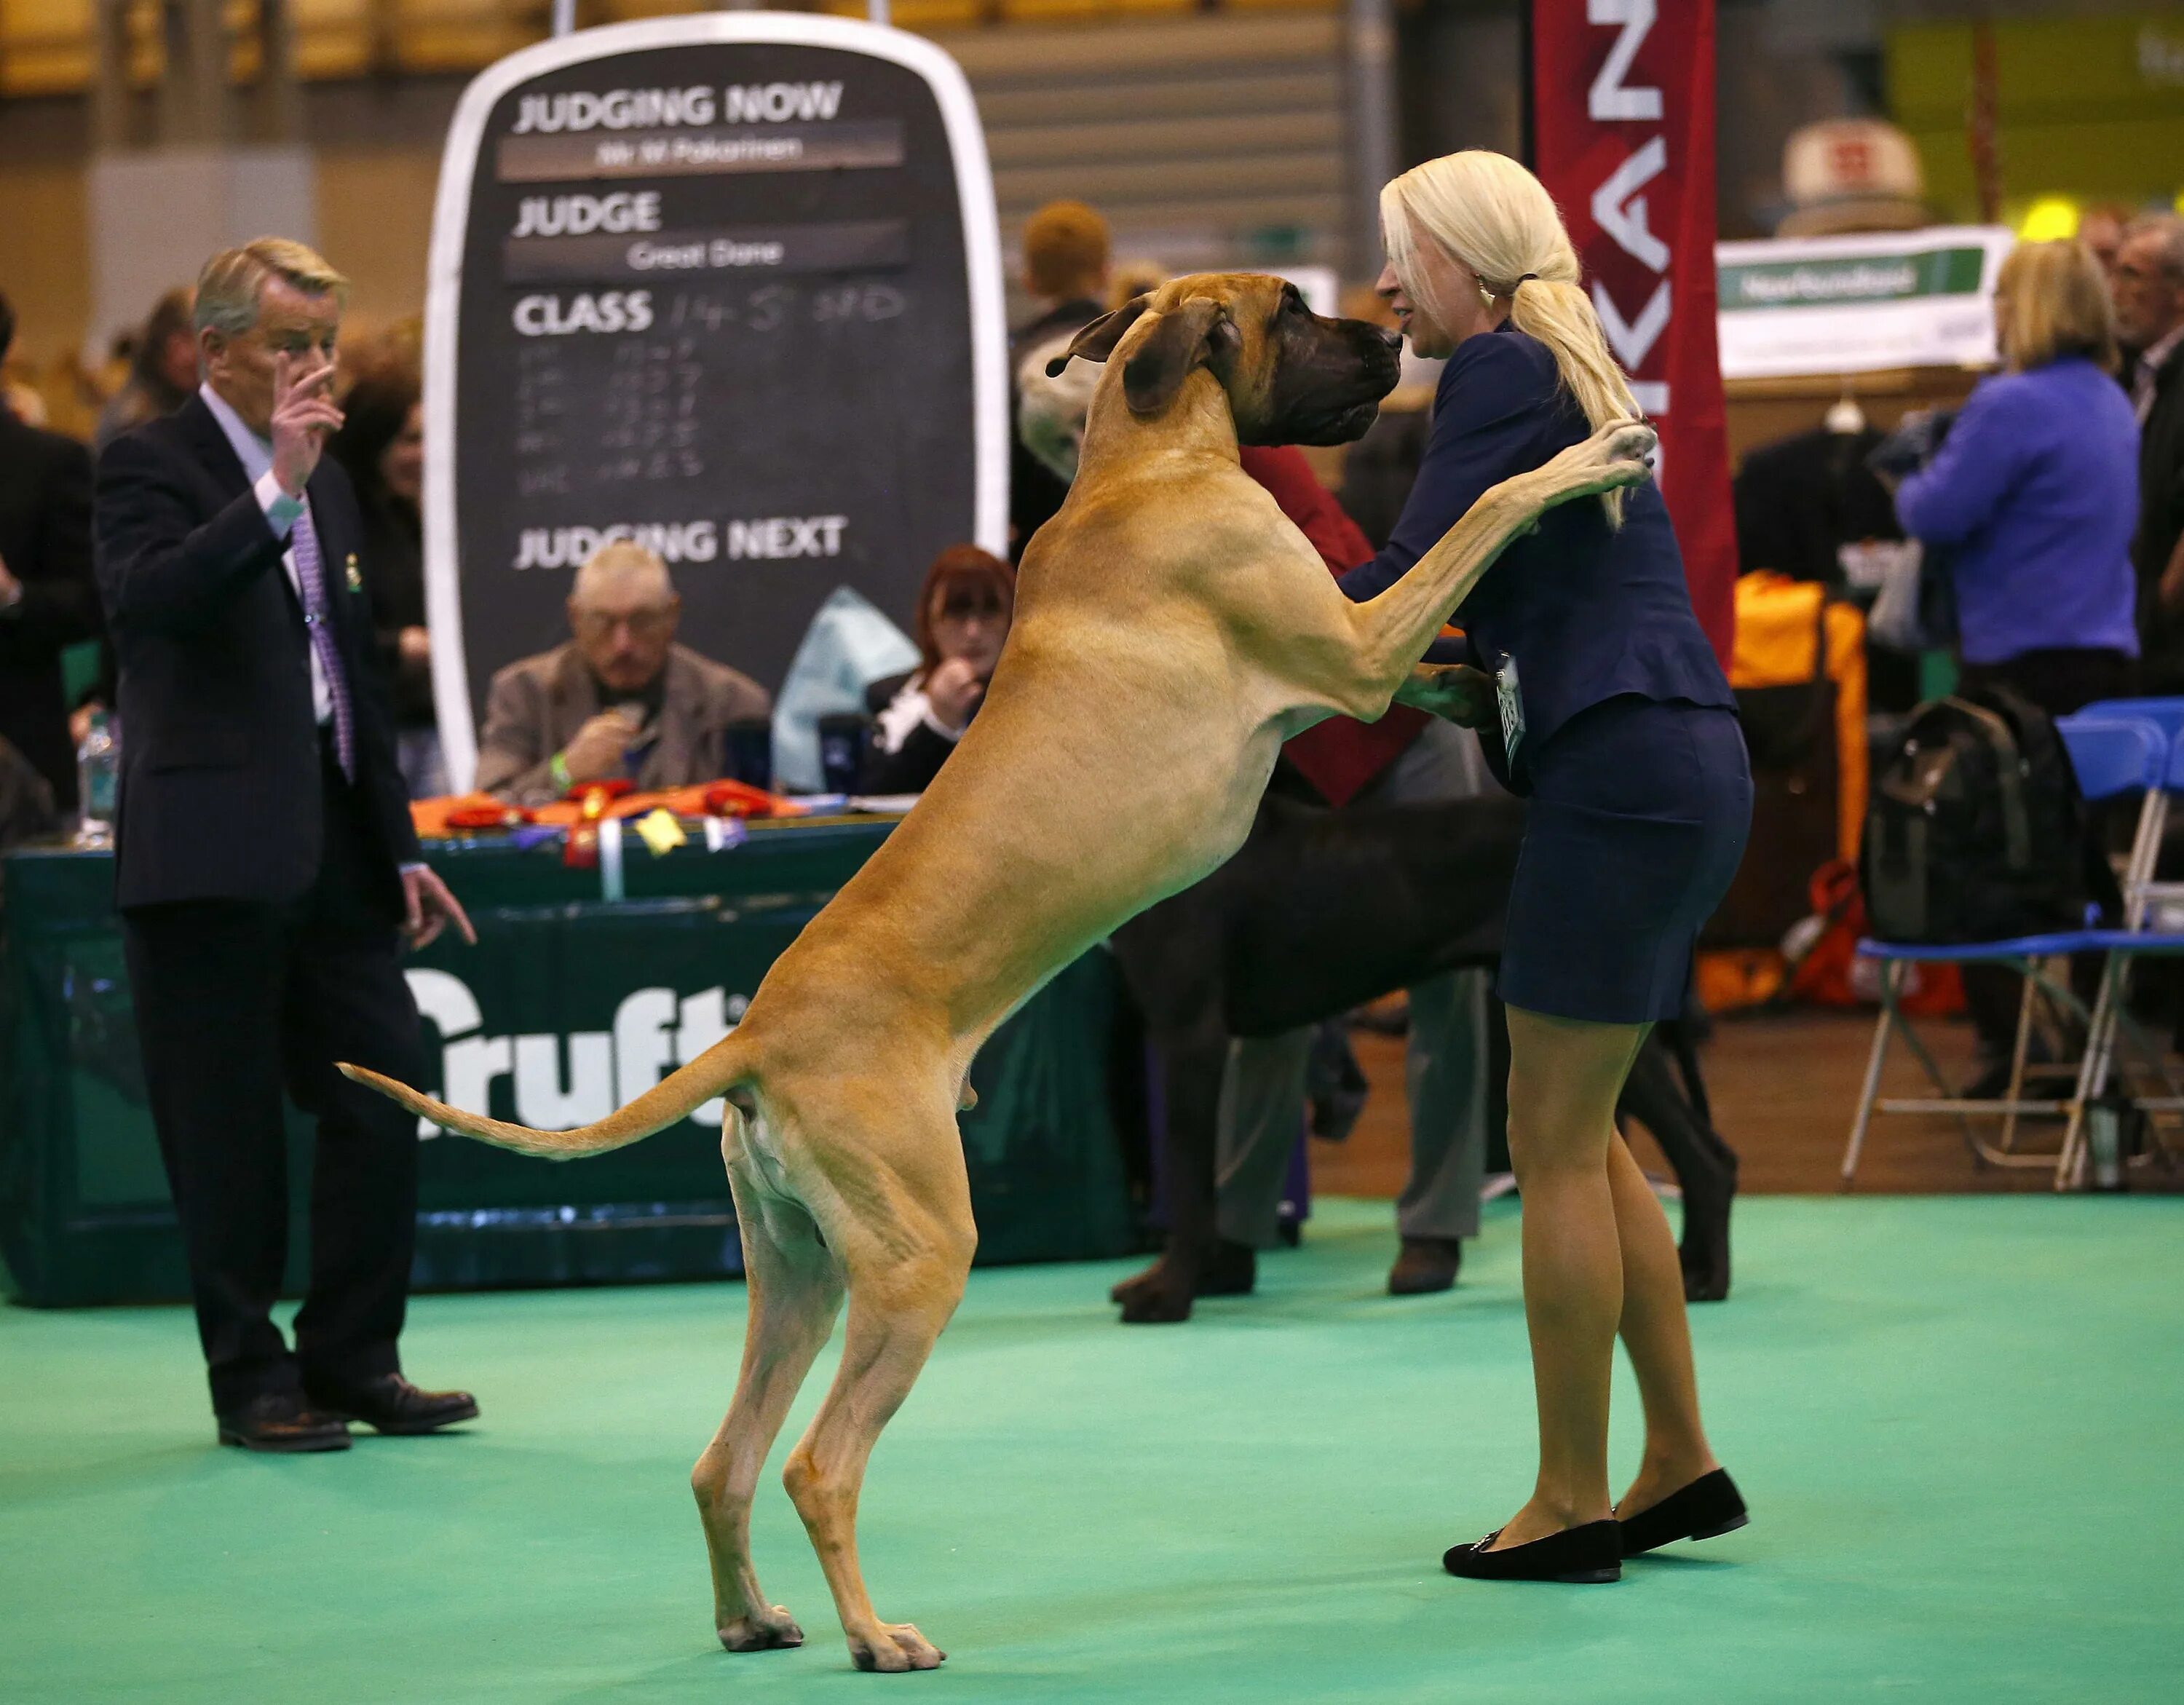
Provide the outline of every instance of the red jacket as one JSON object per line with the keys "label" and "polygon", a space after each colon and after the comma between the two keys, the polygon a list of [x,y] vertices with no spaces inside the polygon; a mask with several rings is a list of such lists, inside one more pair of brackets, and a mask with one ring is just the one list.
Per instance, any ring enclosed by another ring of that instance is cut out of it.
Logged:
{"label": "red jacket", "polygon": [[[1333,806],[1343,806],[1384,771],[1406,749],[1428,719],[1427,712],[1397,705],[1378,722],[1368,724],[1346,717],[1332,717],[1286,742],[1283,753]],[[1373,546],[1320,481],[1298,449],[1245,446],[1240,449],[1242,469],[1268,491],[1285,515],[1318,551],[1332,576],[1339,576],[1373,558]]]}

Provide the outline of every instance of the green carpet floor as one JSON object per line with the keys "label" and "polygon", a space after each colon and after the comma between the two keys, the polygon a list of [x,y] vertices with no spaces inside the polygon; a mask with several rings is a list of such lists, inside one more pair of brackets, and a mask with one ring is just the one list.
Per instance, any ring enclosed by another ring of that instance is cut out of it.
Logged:
{"label": "green carpet floor", "polygon": [[[852,1673],[815,1563],[771,1472],[756,1522],[762,1579],[812,1635],[802,1651],[732,1658],[713,1643],[705,1560],[685,1478],[729,1396],[744,1309],[740,1288],[720,1285],[420,1299],[405,1346],[415,1376],[474,1386],[486,1416],[467,1435],[402,1442],[365,1436],[346,1455],[279,1460],[212,1448],[189,1317],[180,1309],[0,1313],[0,1700],[308,1702],[776,1702],[896,1692],[961,1701],[1397,1702],[2175,1701],[2184,1697],[2184,1202],[2176,1199],[1757,1199],[1740,1206],[1736,1296],[1696,1317],[1712,1427],[1757,1513],[1744,1533],[1631,1567],[1613,1588],[1490,1586],[1451,1581],[1437,1568],[1442,1547],[1491,1526],[1524,1496],[1532,1442],[1513,1210],[1498,1206],[1454,1295],[1405,1302],[1376,1294],[1392,1242],[1385,1204],[1323,1203],[1306,1249],[1266,1262],[1258,1299],[1210,1305],[1190,1327],[1120,1329],[1102,1298],[1122,1265],[983,1271],[917,1390],[879,1447],[863,1507],[865,1560],[882,1613],[916,1622],[953,1655],[941,1673],[897,1679]],[[1616,1466],[1635,1460],[1635,1401],[1618,1386]]]}

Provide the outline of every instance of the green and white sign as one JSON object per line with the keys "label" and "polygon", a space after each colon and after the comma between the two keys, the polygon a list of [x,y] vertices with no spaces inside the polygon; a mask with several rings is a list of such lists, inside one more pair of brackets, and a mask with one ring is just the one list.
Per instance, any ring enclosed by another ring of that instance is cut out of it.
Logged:
{"label": "green and white sign", "polygon": [[1980,366],[1996,359],[1991,302],[1996,272],[2015,238],[1999,227],[1938,227],[1919,231],[1717,244],[1720,359],[1725,379],[1847,373],[1914,366]]}

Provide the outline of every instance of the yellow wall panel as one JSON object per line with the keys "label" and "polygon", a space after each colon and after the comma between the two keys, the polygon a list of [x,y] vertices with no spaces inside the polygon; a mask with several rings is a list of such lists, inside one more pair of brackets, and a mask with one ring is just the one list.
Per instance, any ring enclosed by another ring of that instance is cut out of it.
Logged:
{"label": "yellow wall panel", "polygon": [[0,230],[9,234],[0,256],[0,281],[18,315],[17,354],[25,360],[42,365],[75,346],[82,333],[84,307],[91,292],[84,177],[80,167],[69,162],[11,163],[0,175]]}

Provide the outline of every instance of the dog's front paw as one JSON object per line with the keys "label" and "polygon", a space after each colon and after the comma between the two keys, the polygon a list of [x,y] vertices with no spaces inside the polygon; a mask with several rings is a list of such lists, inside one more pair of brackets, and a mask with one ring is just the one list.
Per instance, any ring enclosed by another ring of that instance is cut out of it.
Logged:
{"label": "dog's front paw", "polygon": [[1416,665],[1395,695],[1396,702],[1410,705],[1465,727],[1484,727],[1494,713],[1494,688],[1492,679],[1480,670],[1468,665]]}
{"label": "dog's front paw", "polygon": [[1552,501],[1557,502],[1641,484],[1652,476],[1649,460],[1658,444],[1658,435],[1653,427],[1641,421],[1610,422],[1582,442],[1563,450],[1548,464],[1548,471],[1557,475],[1559,488]]}
{"label": "dog's front paw", "polygon": [[926,1640],[912,1624],[880,1624],[868,1634],[850,1633],[847,1638],[853,1662],[858,1669],[868,1672],[894,1673],[938,1669],[947,1655]]}
{"label": "dog's front paw", "polygon": [[722,1646],[730,1652],[743,1652],[800,1646],[805,1639],[802,1629],[782,1606],[771,1606],[761,1611],[722,1621],[716,1629]]}

